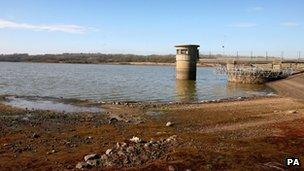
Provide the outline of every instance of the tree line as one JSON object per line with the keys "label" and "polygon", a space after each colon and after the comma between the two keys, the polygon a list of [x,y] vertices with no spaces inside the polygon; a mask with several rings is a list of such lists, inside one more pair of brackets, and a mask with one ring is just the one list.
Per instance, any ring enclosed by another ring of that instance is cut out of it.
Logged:
{"label": "tree line", "polygon": [[[30,55],[26,53],[24,54],[0,54],[0,61],[7,62],[33,62],[56,63],[76,63],[89,64],[112,63],[118,63],[141,62],[164,63],[174,63],[176,59],[175,60],[175,55],[171,54],[167,55],[145,55],[123,54],[113,54],[91,53],[74,53],[52,54],[48,54]],[[235,59],[241,58],[245,59],[250,60],[250,57],[246,56],[230,56],[218,54],[211,54],[213,55],[205,54],[200,54],[200,58],[205,60],[212,59],[217,59],[221,60],[231,58],[237,58]],[[265,60],[265,57],[258,56],[253,59],[261,59]],[[267,57],[273,59],[276,57]]]}
{"label": "tree line", "polygon": [[11,62],[35,62],[58,63],[85,63],[89,64],[89,63],[93,64],[104,63],[117,63],[140,62],[144,62],[167,63],[174,63],[175,61],[175,55],[144,55],[122,54],[111,54],[91,53],[65,53],[61,54],[44,54],[40,55],[18,54],[1,54],[0,57],[0,61]]}

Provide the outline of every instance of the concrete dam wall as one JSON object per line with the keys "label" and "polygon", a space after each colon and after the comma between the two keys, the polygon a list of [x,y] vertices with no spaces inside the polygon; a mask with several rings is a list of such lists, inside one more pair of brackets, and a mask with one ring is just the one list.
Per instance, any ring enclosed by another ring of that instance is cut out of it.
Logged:
{"label": "concrete dam wall", "polygon": [[298,72],[304,71],[304,63],[287,62],[275,61],[271,62],[273,63],[267,63],[245,64],[239,64],[236,62],[228,63],[227,65],[227,69],[228,81],[231,82],[249,84],[260,84],[272,81],[281,79],[286,78],[291,75]]}

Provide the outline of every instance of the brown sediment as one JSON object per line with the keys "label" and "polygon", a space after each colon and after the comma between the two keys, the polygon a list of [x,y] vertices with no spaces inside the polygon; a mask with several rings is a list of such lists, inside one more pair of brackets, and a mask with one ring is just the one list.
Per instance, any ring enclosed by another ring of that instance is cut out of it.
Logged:
{"label": "brown sediment", "polygon": [[[304,154],[302,150],[304,146],[304,104],[302,100],[303,94],[303,75],[296,75],[288,79],[270,83],[270,86],[276,89],[282,95],[270,97],[251,98],[246,100],[212,102],[214,103],[188,104],[144,105],[104,104],[95,105],[104,109],[104,113],[84,113],[66,114],[47,111],[27,111],[0,104],[0,168],[6,170],[62,170],[75,169],[75,165],[82,160],[85,155],[95,153],[104,154],[106,150],[115,146],[117,142],[126,142],[134,136],[147,141],[151,139],[158,141],[177,134],[176,140],[177,144],[167,149],[165,153],[155,159],[150,159],[141,164],[126,168],[122,166],[104,167],[94,167],[90,170],[168,170],[169,166],[178,170],[228,170],[270,170],[275,168],[284,169],[284,159],[288,156],[298,157],[304,162]],[[173,122],[173,126],[165,126],[168,121]],[[153,111],[155,114],[145,114]]]}
{"label": "brown sediment", "polygon": [[293,75],[286,79],[268,83],[268,85],[276,90],[280,94],[284,96],[294,97],[295,98],[304,100],[304,73],[298,73],[300,74]]}

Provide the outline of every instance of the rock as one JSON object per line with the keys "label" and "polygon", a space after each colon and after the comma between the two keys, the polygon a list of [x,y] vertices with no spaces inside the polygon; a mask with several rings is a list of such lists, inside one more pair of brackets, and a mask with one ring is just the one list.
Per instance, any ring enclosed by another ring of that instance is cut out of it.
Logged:
{"label": "rock", "polygon": [[124,164],[129,164],[130,162],[131,161],[127,158],[126,157],[123,161]]}
{"label": "rock", "polygon": [[102,157],[98,154],[91,154],[84,156],[84,158],[85,161],[92,160],[99,159]]}
{"label": "rock", "polygon": [[176,141],[177,135],[172,135],[174,136],[171,136],[165,140],[168,142],[173,141]]}
{"label": "rock", "polygon": [[130,146],[131,147],[127,147],[126,150],[128,153],[133,153],[135,151],[134,147]]}
{"label": "rock", "polygon": [[123,151],[119,151],[116,153],[120,156],[125,156],[125,153]]}
{"label": "rock", "polygon": [[68,165],[66,168],[70,170],[74,168],[73,167],[72,165]]}
{"label": "rock", "polygon": [[[98,166],[109,167],[115,166],[116,167],[130,167],[142,165],[152,161],[160,158],[166,154],[171,149],[169,148],[177,145],[176,139],[177,135],[173,135],[166,139],[146,141],[141,141],[138,137],[134,137],[129,140],[133,142],[124,143],[126,142],[117,143],[112,149],[106,150],[105,154],[100,156],[96,154],[92,154],[85,156],[85,162],[81,162],[77,164],[77,168],[83,169],[87,169],[89,168]],[[177,167],[169,166],[169,170],[177,170]],[[167,169],[168,171],[168,166]]]}
{"label": "rock", "polygon": [[112,149],[107,149],[109,150],[106,150],[105,154],[106,152],[106,155],[109,155],[112,151]]}
{"label": "rock", "polygon": [[88,164],[91,166],[98,166],[100,163],[100,159],[96,159],[92,160],[88,160],[87,163]]}
{"label": "rock", "polygon": [[159,132],[155,133],[158,135],[165,134],[168,132],[163,131],[165,132]]}
{"label": "rock", "polygon": [[291,114],[296,114],[298,112],[295,110],[290,110],[286,113]]}
{"label": "rock", "polygon": [[123,148],[127,146],[127,145],[124,141],[122,144],[121,142],[121,147],[123,147]]}
{"label": "rock", "polygon": [[166,125],[168,127],[170,127],[174,125],[174,123],[172,122],[167,122]]}
{"label": "rock", "polygon": [[132,136],[134,137],[129,140],[132,142],[139,143],[143,141],[139,138],[134,136]]}
{"label": "rock", "polygon": [[39,138],[41,136],[39,135],[36,133],[35,133],[31,136],[34,138]]}
{"label": "rock", "polygon": [[101,155],[101,158],[99,158],[103,161],[107,160],[108,158],[109,157],[105,154]]}
{"label": "rock", "polygon": [[146,144],[145,142],[144,147],[147,148],[151,146],[151,143],[149,142],[147,143]]}
{"label": "rock", "polygon": [[168,167],[168,171],[175,171],[175,170],[174,166],[170,165]]}
{"label": "rock", "polygon": [[47,155],[52,154],[56,152],[57,151],[53,150],[51,151],[50,151],[46,153]]}
{"label": "rock", "polygon": [[89,163],[83,162],[79,162],[78,164],[77,162],[76,169],[80,169],[91,168],[91,165],[87,164]]}
{"label": "rock", "polygon": [[114,117],[112,117],[111,119],[110,117],[109,124],[112,124],[118,122],[118,119]]}

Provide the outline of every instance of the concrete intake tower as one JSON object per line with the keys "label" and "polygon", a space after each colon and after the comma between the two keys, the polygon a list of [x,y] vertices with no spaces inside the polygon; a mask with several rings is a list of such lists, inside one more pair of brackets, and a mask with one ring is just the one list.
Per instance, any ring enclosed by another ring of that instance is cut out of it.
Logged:
{"label": "concrete intake tower", "polygon": [[176,47],[176,79],[183,80],[196,80],[196,65],[199,58],[199,51],[198,49],[199,45],[178,45],[174,46]]}

